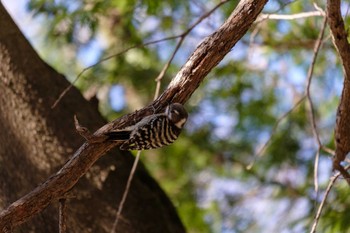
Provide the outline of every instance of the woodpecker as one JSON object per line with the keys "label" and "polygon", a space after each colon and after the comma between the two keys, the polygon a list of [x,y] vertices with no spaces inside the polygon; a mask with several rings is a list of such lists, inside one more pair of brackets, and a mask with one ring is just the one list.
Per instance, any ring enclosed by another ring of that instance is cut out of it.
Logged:
{"label": "woodpecker", "polygon": [[188,118],[188,114],[182,104],[178,103],[172,103],[166,108],[165,112],[157,114],[150,115],[145,117],[135,124],[124,129],[113,131],[106,133],[108,140],[117,141],[124,141],[119,148],[122,150],[142,150],[153,149],[168,145],[174,142],[178,137],[182,129]]}

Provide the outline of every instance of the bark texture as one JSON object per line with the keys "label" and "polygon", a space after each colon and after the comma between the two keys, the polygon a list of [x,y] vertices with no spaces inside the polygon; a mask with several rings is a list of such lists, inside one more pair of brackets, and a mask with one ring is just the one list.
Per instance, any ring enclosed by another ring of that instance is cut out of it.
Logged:
{"label": "bark texture", "polygon": [[335,156],[333,160],[333,167],[341,172],[343,176],[347,181],[350,185],[350,175],[343,167],[340,163],[344,160],[346,156],[350,151],[350,81],[350,46],[348,42],[348,34],[345,28],[343,19],[341,15],[340,0],[327,0],[327,13],[328,21],[331,31],[334,44],[337,50],[340,57],[343,68],[344,74],[344,80],[342,93],[340,101],[338,108],[337,115],[335,131],[335,139],[336,147]]}
{"label": "bark texture", "polygon": [[[0,30],[0,55],[0,67],[1,77],[0,88],[7,94],[0,96],[0,104],[4,104],[4,111],[1,111],[1,120],[6,121],[6,132],[0,139],[9,144],[0,149],[0,158],[10,164],[0,177],[7,185],[17,178],[21,180],[16,187],[5,187],[7,193],[13,192],[12,198],[0,197],[4,201],[0,206],[5,206],[38,185],[35,189],[9,206],[0,213],[0,231],[6,231],[25,222],[34,215],[40,212],[39,219],[34,225],[39,224],[46,214],[41,211],[50,204],[55,203],[68,191],[74,187],[78,196],[67,203],[70,214],[68,225],[78,224],[69,232],[109,232],[115,212],[114,207],[119,203],[126,179],[129,174],[132,158],[129,154],[124,154],[114,151],[112,156],[102,156],[118,144],[103,141],[104,132],[133,124],[145,116],[154,113],[154,109],[161,111],[170,102],[185,103],[210,71],[217,65],[247,31],[263,8],[267,0],[248,0],[240,2],[230,17],[219,29],[200,44],[161,96],[149,106],[111,122],[98,129],[93,136],[100,140],[85,142],[74,132],[73,115],[77,114],[81,124],[93,130],[104,123],[97,111],[84,100],[76,89],[72,90],[53,111],[49,107],[68,84],[65,79],[40,60],[0,5],[0,27],[7,30]],[[184,232],[183,227],[168,199],[157,185],[141,167],[135,177],[123,213],[122,224],[118,225],[118,232]],[[49,208],[51,219],[42,232],[52,232],[57,226],[56,217],[51,217],[58,211]],[[57,173],[53,175],[42,184],[37,184],[62,166],[63,160],[70,158]],[[28,177],[22,175],[25,169]],[[17,176],[10,174],[16,170]],[[11,103],[12,98],[16,99]]]}

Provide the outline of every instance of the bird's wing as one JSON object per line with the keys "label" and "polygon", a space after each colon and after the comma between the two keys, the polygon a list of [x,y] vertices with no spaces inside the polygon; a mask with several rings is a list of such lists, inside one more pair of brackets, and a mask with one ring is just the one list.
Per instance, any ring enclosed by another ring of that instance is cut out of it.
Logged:
{"label": "bird's wing", "polygon": [[108,136],[108,140],[118,141],[122,141],[129,140],[133,133],[135,133],[135,129],[141,129],[146,125],[150,123],[153,119],[156,119],[161,116],[165,116],[164,112],[160,114],[158,114],[150,115],[145,117],[140,121],[137,124],[129,126],[125,128],[120,130],[112,131],[105,133],[106,136]]}

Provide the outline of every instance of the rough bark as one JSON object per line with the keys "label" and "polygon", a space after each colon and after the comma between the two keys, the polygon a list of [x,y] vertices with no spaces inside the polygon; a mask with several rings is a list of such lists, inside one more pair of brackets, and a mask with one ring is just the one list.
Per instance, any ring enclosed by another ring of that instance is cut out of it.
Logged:
{"label": "rough bark", "polygon": [[350,185],[350,177],[349,173],[344,170],[340,163],[344,160],[346,156],[350,151],[350,81],[350,46],[348,42],[348,34],[345,28],[343,20],[341,14],[340,4],[340,0],[327,0],[327,13],[328,21],[331,31],[334,44],[337,50],[340,57],[343,68],[344,74],[344,80],[342,93],[340,101],[337,112],[337,115],[335,131],[335,139],[336,147],[335,156],[333,160],[333,167],[341,172],[343,176],[348,182]]}
{"label": "rough bark", "polygon": [[[0,46],[1,58],[0,63],[1,79],[0,88],[5,90],[13,98],[17,96],[19,104],[7,104],[7,110],[22,104],[31,110],[20,109],[17,116],[3,114],[11,124],[7,127],[9,131],[2,139],[7,140],[8,148],[0,153],[2,158],[13,149],[13,141],[25,142],[24,150],[13,152],[19,155],[18,162],[35,148],[35,152],[31,158],[42,158],[46,161],[54,161],[49,169],[43,169],[45,173],[40,175],[38,165],[27,163],[21,169],[31,166],[32,171],[27,174],[37,173],[37,178],[34,182],[30,182],[20,194],[28,192],[28,186],[33,187],[47,175],[55,171],[65,158],[70,157],[70,153],[75,150],[82,141],[73,131],[73,114],[76,113],[81,123],[91,129],[103,124],[101,118],[82,98],[76,89],[72,90],[52,112],[49,107],[60,92],[68,85],[62,76],[56,73],[48,66],[41,61],[20,34],[17,28],[12,30],[13,24],[10,30],[0,31],[0,38],[10,37],[22,38],[14,43],[22,44],[14,49],[13,39],[1,40]],[[110,229],[111,217],[116,212],[112,208],[119,202],[122,188],[130,169],[130,157],[115,152],[113,156],[102,156],[118,144],[102,141],[96,143],[85,142],[64,165],[59,171],[32,191],[9,206],[0,213],[0,228],[4,231],[26,222],[31,217],[59,199],[79,182],[82,188],[77,191],[78,195],[92,195],[97,192],[97,198],[79,202],[76,206],[71,204],[76,198],[68,202],[68,206],[72,205],[71,212],[78,210],[80,213],[72,214],[72,219],[79,219],[86,224],[96,221],[99,225],[98,229],[91,232],[103,232]],[[202,42],[176,76],[162,95],[148,107],[127,115],[103,126],[94,133],[95,138],[103,138],[103,133],[110,130],[130,125],[156,110],[160,111],[170,102],[176,102],[185,103],[212,68],[216,66],[232,48],[239,39],[245,34],[265,5],[266,0],[247,0],[240,2],[228,20],[214,33]],[[160,190],[155,182],[148,176],[142,168],[136,176],[123,213],[123,224],[118,228],[118,232],[182,232],[183,228],[168,200]],[[9,19],[4,10],[0,9],[0,28],[8,27]],[[92,213],[87,209],[79,210],[83,205],[90,205],[97,213]],[[99,173],[106,175],[107,179],[101,181],[96,178]],[[19,197],[17,192],[11,199],[6,201],[2,207]],[[86,226],[81,222],[80,232],[86,232]],[[36,146],[36,140],[41,140],[41,147]],[[37,128],[36,123],[41,125],[43,121],[43,128]],[[0,103],[6,102],[6,98],[2,98]],[[28,136],[23,140],[21,133]],[[17,189],[7,188],[8,192]],[[84,176],[88,172],[90,179]],[[7,182],[13,177],[7,176]],[[28,122],[34,122],[30,127]]]}

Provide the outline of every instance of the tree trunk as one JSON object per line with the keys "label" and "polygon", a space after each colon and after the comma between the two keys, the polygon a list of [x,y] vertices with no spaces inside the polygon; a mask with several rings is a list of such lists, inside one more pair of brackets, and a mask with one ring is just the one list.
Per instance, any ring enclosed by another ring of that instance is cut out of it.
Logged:
{"label": "tree trunk", "polygon": [[[85,100],[77,89],[70,90],[55,109],[50,108],[59,95],[69,84],[65,77],[57,72],[44,62],[39,57],[19,30],[0,2],[0,138],[0,208],[4,209],[11,203],[32,190],[51,175],[59,170],[65,162],[84,141],[75,131],[73,116],[76,114],[81,124],[94,131],[106,123],[94,105]],[[116,215],[116,211],[126,184],[133,161],[133,156],[129,153],[112,150],[96,162],[89,171],[68,194],[66,215],[68,232],[109,232],[113,224]],[[156,182],[149,175],[141,164],[133,179],[130,191],[122,213],[122,217],[117,232],[185,232],[184,228],[172,204]],[[27,222],[14,230],[14,232],[58,232],[58,203],[50,206]]]}

